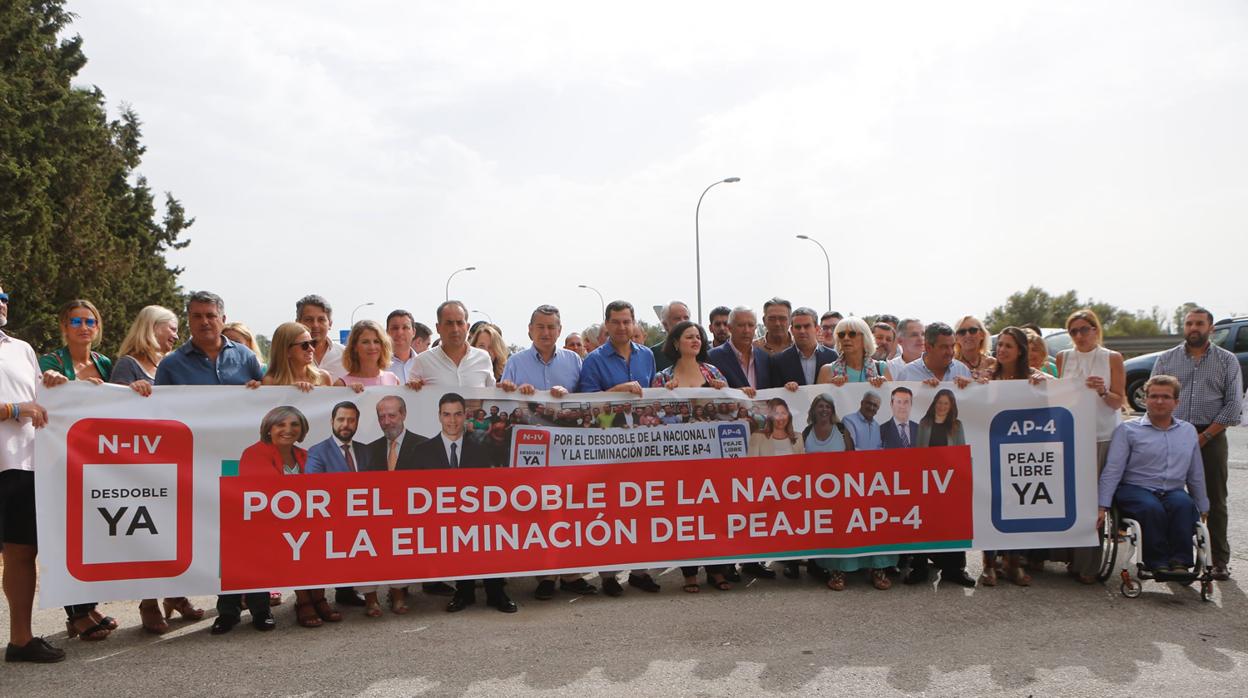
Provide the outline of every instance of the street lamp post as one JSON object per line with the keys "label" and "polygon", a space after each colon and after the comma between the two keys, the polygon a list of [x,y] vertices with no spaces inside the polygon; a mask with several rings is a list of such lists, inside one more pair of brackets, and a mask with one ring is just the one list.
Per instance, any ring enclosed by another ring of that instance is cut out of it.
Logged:
{"label": "street lamp post", "polygon": [[584,284],[578,284],[578,288],[587,289],[592,291],[597,294],[600,300],[600,317],[605,317],[605,301],[601,292],[597,289],[591,286]]}
{"label": "street lamp post", "polygon": [[491,316],[487,313],[481,310],[474,309],[470,312],[483,315],[490,324],[494,324]]}
{"label": "street lamp post", "polygon": [[449,288],[451,280],[458,274],[462,272],[475,270],[477,268],[474,266],[467,266],[469,267],[462,268],[455,271],[449,276],[446,283],[445,296],[444,300],[449,300]]}
{"label": "street lamp post", "polygon": [[361,308],[375,305],[375,302],[367,302],[359,305],[355,307],[352,311],[350,315],[350,326],[353,327],[354,325],[354,317],[356,312]]}
{"label": "street lamp post", "polygon": [[821,250],[825,258],[827,273],[827,305],[824,312],[832,310],[832,290],[830,266],[830,259],[825,247],[817,240],[804,234],[800,234],[795,237],[804,240],[808,240],[816,244]]}
{"label": "street lamp post", "polygon": [[695,259],[697,294],[697,322],[702,322],[701,303],[700,251],[700,207],[703,198],[710,189],[717,185],[724,183],[735,183],[740,181],[740,177],[729,177],[711,184],[703,191],[699,198],[697,206],[695,210]]}

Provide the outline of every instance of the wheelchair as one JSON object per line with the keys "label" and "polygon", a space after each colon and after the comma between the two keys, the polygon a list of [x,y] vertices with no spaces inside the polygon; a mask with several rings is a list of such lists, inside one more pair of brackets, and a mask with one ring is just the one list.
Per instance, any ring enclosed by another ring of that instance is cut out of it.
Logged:
{"label": "wheelchair", "polygon": [[[1205,522],[1197,520],[1193,538],[1195,566],[1187,573],[1176,573],[1164,570],[1148,570],[1138,558],[1142,557],[1143,535],[1142,527],[1136,520],[1122,516],[1115,505],[1106,515],[1104,524],[1099,533],[1101,542],[1101,566],[1097,575],[1097,581],[1106,582],[1118,570],[1121,578],[1120,591],[1124,597],[1133,599],[1142,596],[1142,581],[1172,582],[1189,585],[1199,581],[1201,601],[1211,601],[1213,588],[1212,557],[1209,532]],[[1125,546],[1122,562],[1118,562],[1119,548]]]}

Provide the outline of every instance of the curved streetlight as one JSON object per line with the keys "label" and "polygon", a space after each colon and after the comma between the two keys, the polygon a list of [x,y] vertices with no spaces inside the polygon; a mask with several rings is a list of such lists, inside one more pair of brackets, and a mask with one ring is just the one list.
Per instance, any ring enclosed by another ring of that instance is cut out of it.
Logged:
{"label": "curved streetlight", "polygon": [[449,276],[446,283],[445,296],[444,300],[449,300],[449,286],[452,279],[458,274],[462,272],[476,270],[476,266],[467,266],[469,267],[462,268],[455,271]]}
{"label": "curved streetlight", "polygon": [[481,310],[474,309],[470,312],[485,316],[487,322],[493,325],[494,323],[491,316],[487,313]]}
{"label": "curved streetlight", "polygon": [[597,294],[600,300],[600,317],[605,317],[605,301],[601,292],[597,289],[591,286],[584,284],[578,284],[578,288],[587,289],[592,291]]}
{"label": "curved streetlight", "polygon": [[350,315],[350,326],[353,327],[354,325],[354,317],[356,312],[361,308],[375,305],[375,302],[367,302],[359,305],[355,307],[352,311]]}
{"label": "curved streetlight", "polygon": [[830,311],[832,308],[831,297],[832,299],[832,290],[830,266],[830,259],[825,247],[817,240],[804,234],[800,234],[795,237],[804,240],[808,240],[818,245],[825,257],[825,262],[827,266],[827,305],[824,312]]}
{"label": "curved streetlight", "polygon": [[740,181],[740,177],[729,177],[711,184],[700,195],[695,213],[695,259],[697,294],[697,321],[702,322],[701,305],[700,249],[700,207],[703,198],[710,189],[720,184],[727,183],[735,183]]}

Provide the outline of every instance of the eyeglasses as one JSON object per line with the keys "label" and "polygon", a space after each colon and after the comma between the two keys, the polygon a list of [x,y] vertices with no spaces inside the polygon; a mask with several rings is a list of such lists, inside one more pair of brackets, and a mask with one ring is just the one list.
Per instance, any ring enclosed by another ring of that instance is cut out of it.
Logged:
{"label": "eyeglasses", "polygon": [[1086,325],[1084,326],[1070,328],[1068,331],[1069,334],[1074,337],[1078,337],[1083,335],[1094,331],[1094,327]]}
{"label": "eyeglasses", "polygon": [[843,330],[835,333],[838,338],[843,338],[847,337],[852,339],[859,337],[859,332],[855,330]]}
{"label": "eyeglasses", "polygon": [[11,296],[7,293],[0,293],[0,303],[7,304]]}
{"label": "eyeglasses", "polygon": [[294,343],[292,346],[298,347],[305,351],[314,349],[316,345],[314,340],[306,340],[308,341],[298,342]]}
{"label": "eyeglasses", "polygon": [[92,317],[90,318],[74,317],[69,319],[69,325],[74,328],[81,328],[84,324],[89,328],[94,328],[97,324],[97,320]]}
{"label": "eyeglasses", "polygon": [[977,326],[971,326],[973,327],[961,328],[956,331],[957,336],[964,336],[968,334],[972,335],[976,335],[980,332],[980,328]]}

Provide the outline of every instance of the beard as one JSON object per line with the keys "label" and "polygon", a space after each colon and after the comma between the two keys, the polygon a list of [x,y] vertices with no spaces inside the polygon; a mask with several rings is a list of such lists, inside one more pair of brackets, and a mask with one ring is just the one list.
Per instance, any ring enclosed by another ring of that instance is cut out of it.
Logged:
{"label": "beard", "polygon": [[1185,338],[1186,345],[1191,348],[1196,348],[1203,347],[1208,341],[1210,335],[1198,331],[1194,331],[1187,334]]}

